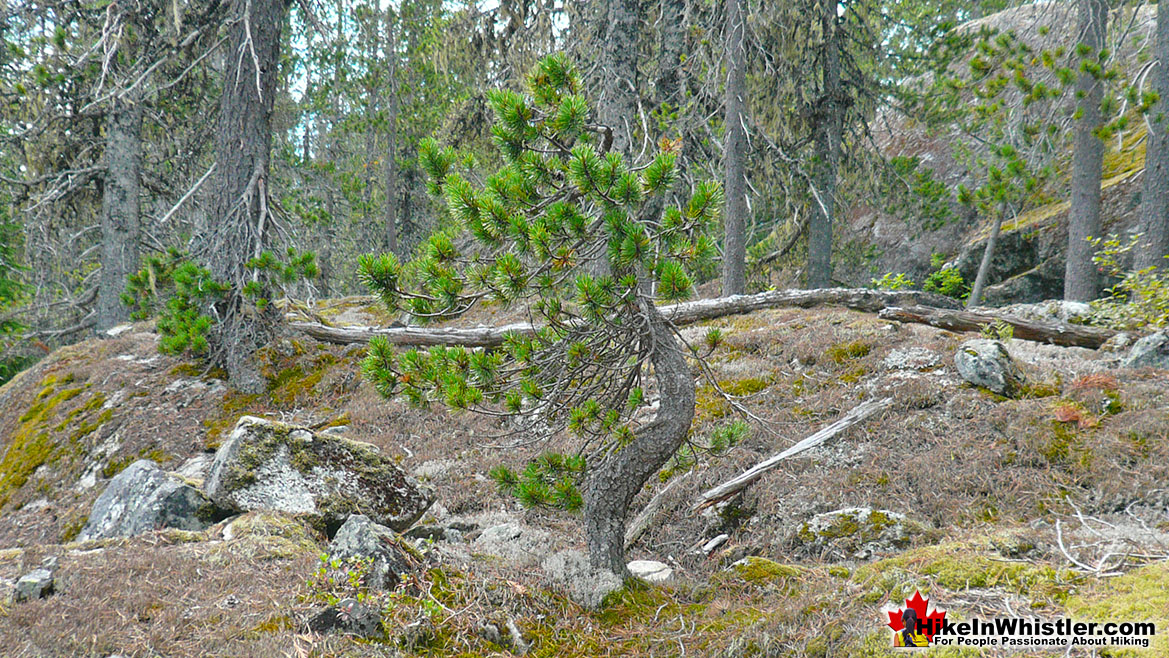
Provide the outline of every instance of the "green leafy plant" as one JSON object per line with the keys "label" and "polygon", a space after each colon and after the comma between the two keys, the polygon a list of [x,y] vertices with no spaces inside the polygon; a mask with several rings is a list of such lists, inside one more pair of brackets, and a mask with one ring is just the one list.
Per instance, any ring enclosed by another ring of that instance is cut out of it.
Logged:
{"label": "green leafy plant", "polygon": [[970,287],[956,267],[943,267],[931,273],[925,280],[923,284],[923,290],[937,293],[958,299],[966,299],[970,293]]}
{"label": "green leafy plant", "polygon": [[892,291],[906,289],[912,289],[916,284],[904,273],[895,273],[890,272],[879,278],[872,279],[870,283],[870,287],[882,290],[887,290]]}
{"label": "green leafy plant", "polygon": [[343,599],[351,598],[367,604],[375,596],[368,587],[367,580],[374,559],[370,557],[354,557],[344,558],[332,557],[327,554],[320,554],[318,567],[310,576],[307,583],[309,590],[307,599],[331,605],[335,605]]}
{"label": "green leafy plant", "polygon": [[1140,270],[1124,269],[1121,259],[1139,244],[1140,236],[1134,236],[1127,242],[1122,243],[1117,235],[1111,235],[1106,239],[1094,238],[1090,240],[1097,250],[1093,260],[1102,272],[1120,281],[1108,290],[1108,297],[1091,302],[1092,312],[1088,318],[1091,323],[1119,329],[1136,329],[1144,327],[1162,327],[1169,324],[1169,278],[1164,273],[1169,270],[1169,256],[1164,267],[1158,268],[1151,267]]}
{"label": "green leafy plant", "polygon": [[1000,341],[1009,341],[1013,339],[1014,335],[1014,327],[1000,319],[992,323],[988,323],[982,326],[980,333],[983,338]]}

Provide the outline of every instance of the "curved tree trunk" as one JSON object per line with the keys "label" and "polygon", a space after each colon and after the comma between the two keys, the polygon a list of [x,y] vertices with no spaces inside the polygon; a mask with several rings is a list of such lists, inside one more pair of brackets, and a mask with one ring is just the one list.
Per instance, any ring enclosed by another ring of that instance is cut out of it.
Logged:
{"label": "curved tree trunk", "polygon": [[1143,244],[1136,257],[1136,269],[1156,267],[1163,272],[1169,268],[1169,262],[1164,257],[1169,254],[1169,2],[1159,2],[1157,6],[1157,19],[1154,55],[1158,61],[1151,74],[1153,87],[1159,97],[1148,116],[1149,126],[1141,206],[1141,223],[1143,235]]}
{"label": "curved tree trunk", "polygon": [[651,358],[659,388],[660,408],[654,421],[637,431],[632,441],[626,446],[611,448],[598,463],[591,465],[583,487],[585,528],[591,567],[606,570],[624,578],[628,573],[624,557],[624,533],[627,511],[633,499],[649,478],[674,454],[685,438],[690,428],[695,409],[695,387],[692,373],[667,321],[654,306],[648,305],[653,350]]}
{"label": "curved tree trunk", "polygon": [[127,276],[137,270],[140,226],[140,189],[142,106],[132,99],[116,98],[108,115],[104,161],[105,177],[102,198],[102,224],[101,273],[97,303],[96,330],[102,331],[128,319],[130,310],[121,303],[121,295],[125,289]]}
{"label": "curved tree trunk", "polygon": [[[1092,262],[1093,246],[1086,240],[1090,237],[1101,237],[1101,181],[1103,158],[1103,142],[1096,133],[1102,121],[1103,82],[1089,71],[1081,70],[1076,85],[1077,111],[1078,117],[1075,122],[1071,184],[1071,206],[1068,223],[1068,243],[1065,272],[1064,299],[1071,301],[1090,301],[1098,298],[1100,287],[1096,265]],[[1097,59],[1104,46],[1108,9],[1106,0],[1080,0],[1079,17],[1080,43],[1090,47],[1090,52],[1084,57]]]}
{"label": "curved tree trunk", "polygon": [[289,6],[287,0],[234,0],[231,12],[233,20],[225,64],[216,145],[217,163],[210,224],[198,247],[198,258],[207,266],[214,278],[231,286],[227,300],[215,308],[219,321],[210,338],[213,361],[227,369],[231,381],[238,389],[256,393],[265,385],[254,357],[256,350],[270,340],[279,317],[273,305],[260,313],[244,298],[243,289],[252,276],[245,263],[263,252],[273,220],[268,208],[269,165],[272,136],[270,125],[277,80],[281,34]]}

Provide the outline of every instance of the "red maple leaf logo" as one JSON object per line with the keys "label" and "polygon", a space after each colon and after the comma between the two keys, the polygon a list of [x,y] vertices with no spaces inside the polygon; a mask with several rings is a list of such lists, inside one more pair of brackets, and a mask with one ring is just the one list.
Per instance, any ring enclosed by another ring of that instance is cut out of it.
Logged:
{"label": "red maple leaf logo", "polygon": [[946,615],[945,611],[934,609],[933,612],[928,612],[929,604],[929,599],[922,597],[919,591],[915,591],[913,598],[905,601],[907,607],[887,612],[889,619],[888,626],[895,632],[899,632],[905,628],[902,619],[903,610],[910,608],[916,612],[918,618],[922,623],[922,632],[931,643],[935,634],[940,629]]}

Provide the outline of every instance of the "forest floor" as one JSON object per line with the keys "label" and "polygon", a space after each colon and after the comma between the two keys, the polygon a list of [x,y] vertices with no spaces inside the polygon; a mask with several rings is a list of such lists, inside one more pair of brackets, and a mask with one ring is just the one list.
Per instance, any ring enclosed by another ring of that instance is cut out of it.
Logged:
{"label": "forest floor", "polygon": [[[768,310],[716,320],[682,330],[697,343],[710,326],[723,330],[725,342],[707,357],[717,383],[761,422],[726,453],[676,459],[637,497],[635,510],[676,479],[662,509],[627,557],[667,562],[676,575],[663,585],[632,585],[610,596],[600,611],[581,608],[541,567],[548,555],[584,548],[578,516],[521,508],[485,475],[500,462],[521,467],[544,450],[572,450],[565,436],[535,445],[498,419],[384,401],[360,375],[361,346],[339,347],[292,336],[264,350],[268,392],[244,396],[192,363],[157,353],[157,336],[149,324],[59,350],[0,389],[0,598],[46,555],[61,560],[55,594],[43,600],[0,608],[0,644],[10,656],[508,656],[519,648],[495,642],[483,627],[513,621],[533,656],[895,656],[886,614],[918,591],[955,620],[1028,614],[1042,617],[1161,622],[1152,648],[1094,654],[1169,656],[1169,371],[1120,369],[1119,354],[1008,341],[1030,382],[1021,399],[1006,399],[963,383],[952,365],[956,347],[971,337],[837,308]],[[373,444],[437,490],[437,501],[423,523],[467,527],[463,542],[423,542],[429,565],[401,590],[385,596],[389,634],[383,642],[304,633],[304,621],[330,596],[346,592],[315,577],[328,542],[298,518],[256,513],[194,533],[168,530],[130,539],[75,542],[93,501],[111,477],[139,457],[173,469],[216,448],[243,413],[340,431]],[[867,398],[892,397],[893,407],[818,448],[785,463],[718,511],[691,512],[696,495],[809,435]],[[809,531],[814,516],[849,507],[905,515],[910,530],[888,541],[879,525]],[[740,415],[701,379],[692,442],[698,446]],[[316,311],[336,323],[381,324],[387,320],[360,298],[320,302]],[[506,522],[520,529],[522,550],[488,552],[481,531]],[[490,306],[458,323],[493,325],[517,319]],[[998,655],[1002,650],[935,649],[936,656]],[[1094,655],[1061,649],[1010,655]],[[724,533],[726,541],[707,553],[699,548]]]}

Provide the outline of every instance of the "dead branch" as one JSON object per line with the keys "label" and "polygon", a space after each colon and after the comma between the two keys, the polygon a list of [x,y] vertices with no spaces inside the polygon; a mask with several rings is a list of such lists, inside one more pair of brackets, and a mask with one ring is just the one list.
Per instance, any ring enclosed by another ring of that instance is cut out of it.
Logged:
{"label": "dead branch", "polygon": [[693,471],[689,471],[674,479],[651,499],[642,510],[628,525],[625,534],[625,546],[627,551],[635,543],[648,528],[653,518],[663,506],[666,495],[670,492],[681,482],[688,478]]}
{"label": "dead branch", "polygon": [[891,306],[880,311],[878,316],[882,319],[920,323],[957,332],[980,332],[984,326],[1002,322],[1012,327],[1014,338],[1066,346],[1075,346],[1096,349],[1119,332],[1109,329],[1057,322],[1043,323],[1024,320],[1001,314],[935,308],[917,305],[908,307]]}
{"label": "dead branch", "polygon": [[763,461],[734,478],[702,493],[691,509],[697,511],[733,496],[752,484],[765,474],[778,466],[785,460],[823,444],[847,429],[888,408],[893,403],[891,398],[862,402],[838,420],[785,450]]}
{"label": "dead branch", "polygon": [[[758,310],[787,307],[808,308],[824,305],[835,305],[866,312],[876,312],[886,307],[929,303],[940,307],[957,308],[957,301],[940,295],[916,291],[885,291],[868,289],[827,288],[810,290],[783,290],[686,302],[661,307],[661,313],[675,325],[684,325],[725,316],[746,313]],[[291,326],[315,339],[336,344],[367,343],[373,336],[381,336],[395,344],[406,345],[464,345],[470,347],[488,347],[500,345],[509,333],[532,334],[535,328],[527,322],[500,327],[484,327],[472,329],[410,327],[377,328],[373,327],[332,327],[313,322],[292,322]]]}

